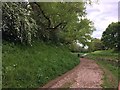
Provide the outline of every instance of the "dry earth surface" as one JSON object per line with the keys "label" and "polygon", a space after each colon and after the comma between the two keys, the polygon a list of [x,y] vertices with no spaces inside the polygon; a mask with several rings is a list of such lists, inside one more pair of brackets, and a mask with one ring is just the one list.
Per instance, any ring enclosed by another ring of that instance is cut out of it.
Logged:
{"label": "dry earth surface", "polygon": [[84,58],[80,58],[80,64],[70,71],[59,77],[54,80],[50,81],[49,83],[42,87],[43,88],[102,88],[101,85],[103,81],[102,80],[103,76],[103,72],[100,68],[96,63],[95,61],[86,59]]}

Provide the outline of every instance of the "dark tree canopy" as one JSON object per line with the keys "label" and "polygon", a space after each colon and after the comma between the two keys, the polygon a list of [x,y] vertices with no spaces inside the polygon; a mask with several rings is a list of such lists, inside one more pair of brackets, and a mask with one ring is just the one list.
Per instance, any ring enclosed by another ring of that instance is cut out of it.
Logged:
{"label": "dark tree canopy", "polygon": [[116,22],[114,23],[115,22],[111,23],[103,33],[102,38],[103,39],[101,39],[104,44],[106,49],[111,49],[120,50],[120,46],[119,48],[120,42],[120,36],[119,38],[120,34],[119,36],[120,32],[120,22]]}

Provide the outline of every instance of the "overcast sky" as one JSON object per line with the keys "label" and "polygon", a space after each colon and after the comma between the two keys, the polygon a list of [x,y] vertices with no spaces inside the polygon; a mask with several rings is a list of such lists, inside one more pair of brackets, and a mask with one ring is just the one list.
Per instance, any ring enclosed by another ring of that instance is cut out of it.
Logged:
{"label": "overcast sky", "polygon": [[103,32],[111,22],[117,22],[118,20],[118,3],[120,0],[99,0],[97,5],[96,3],[95,5],[95,2],[92,6],[88,5],[87,6],[87,14],[88,14],[87,16],[90,20],[94,22],[94,25],[96,29],[96,31],[94,31],[92,36],[95,38],[101,38]]}

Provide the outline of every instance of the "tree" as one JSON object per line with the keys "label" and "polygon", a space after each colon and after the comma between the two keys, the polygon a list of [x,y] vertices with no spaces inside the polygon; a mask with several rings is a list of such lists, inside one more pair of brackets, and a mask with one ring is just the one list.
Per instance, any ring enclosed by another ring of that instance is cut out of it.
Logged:
{"label": "tree", "polygon": [[93,25],[91,21],[86,18],[85,6],[85,2],[55,2],[49,3],[37,2],[19,3],[7,2],[3,4],[3,27],[5,27],[3,30],[3,39],[10,40],[14,42],[29,43],[35,38],[40,39],[46,41],[51,41],[57,43],[55,42],[61,43],[59,42],[70,44],[76,41],[77,40],[85,46],[87,43],[91,38],[91,36],[90,36],[93,31]]}
{"label": "tree", "polygon": [[120,50],[120,46],[119,48],[120,42],[120,37],[119,36],[120,32],[119,28],[120,30],[120,22],[115,22],[117,23],[112,22],[114,23],[111,23],[103,33],[102,35],[102,39],[101,39],[103,43],[104,44],[106,49],[111,49]]}
{"label": "tree", "polygon": [[[37,11],[39,12],[38,16],[41,12],[43,16],[45,22],[41,21],[42,22],[39,22],[43,24],[45,28],[44,27],[44,31],[47,31],[44,33],[47,33],[45,36],[43,31],[43,34],[42,35],[48,39],[53,39],[53,41],[55,41],[54,39],[58,39],[55,37],[57,37],[59,32],[64,31],[64,29],[67,25],[72,24],[69,22],[74,22],[74,23],[78,21],[78,16],[81,16],[79,15],[83,16],[85,14],[84,9],[85,11],[84,4],[83,2],[77,3],[63,3],[59,2],[53,3],[42,3],[38,2],[34,3],[30,3],[30,4],[33,8],[34,12],[35,11],[37,7]],[[74,25],[71,27],[74,27],[75,23]]]}
{"label": "tree", "polygon": [[104,46],[101,40],[96,38],[95,37],[92,41],[93,45],[93,51],[99,50],[103,50],[104,48]]}
{"label": "tree", "polygon": [[84,2],[74,3],[66,2],[68,3],[63,2],[65,3],[60,2],[52,3],[45,3],[37,2],[35,3],[30,3],[30,4],[35,12],[36,12],[36,9],[39,14],[38,15],[42,13],[43,14],[44,22],[42,21],[38,23],[42,23],[42,26],[43,24],[45,28],[42,28],[45,30],[39,30],[40,32],[44,31],[46,31],[42,33],[47,40],[53,40],[53,41],[57,40],[61,40],[61,39],[67,43],[71,43],[75,40],[80,40],[82,44],[84,41],[88,41],[86,39],[90,38],[90,33],[94,30],[90,28],[92,27],[91,25],[93,24],[86,18],[84,17],[86,16],[85,9],[85,4]]}
{"label": "tree", "polygon": [[2,28],[3,26],[2,31],[3,39],[8,41],[15,42],[27,43],[31,44],[32,37],[35,35],[35,30],[37,29],[36,22],[31,16],[31,12],[29,7],[27,3],[19,2],[13,3],[15,2],[4,2],[2,6],[2,11],[3,11],[2,15],[3,19]]}

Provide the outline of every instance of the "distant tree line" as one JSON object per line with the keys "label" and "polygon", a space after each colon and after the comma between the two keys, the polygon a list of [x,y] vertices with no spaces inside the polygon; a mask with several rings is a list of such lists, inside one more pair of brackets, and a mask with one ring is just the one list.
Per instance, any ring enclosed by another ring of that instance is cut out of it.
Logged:
{"label": "distant tree line", "polygon": [[103,33],[101,39],[93,38],[92,41],[91,47],[92,51],[102,50],[106,50],[113,49],[115,51],[120,51],[120,22],[111,22],[113,23],[109,24],[105,31]]}

